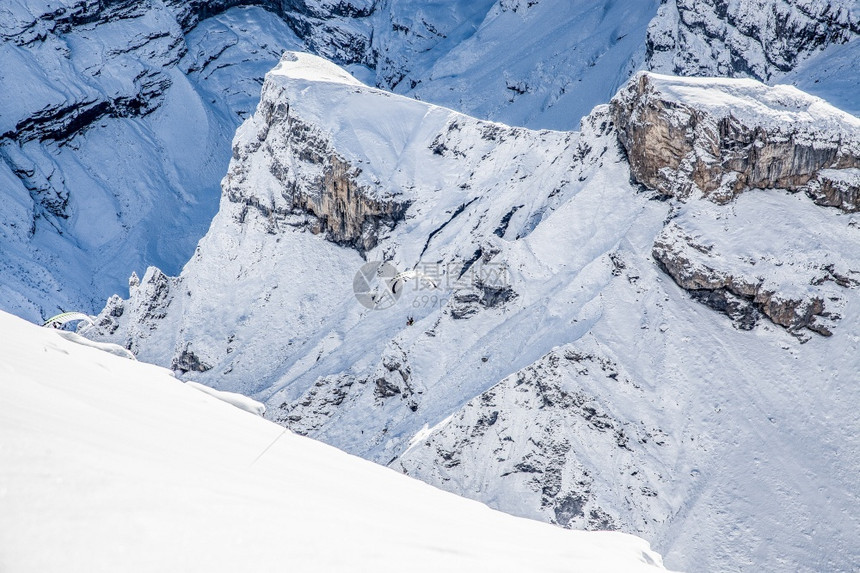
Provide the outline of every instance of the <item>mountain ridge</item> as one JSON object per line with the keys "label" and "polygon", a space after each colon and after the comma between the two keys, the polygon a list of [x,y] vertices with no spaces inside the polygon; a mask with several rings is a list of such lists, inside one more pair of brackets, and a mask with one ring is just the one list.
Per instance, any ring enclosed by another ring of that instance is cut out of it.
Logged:
{"label": "mountain ridge", "polygon": [[[856,286],[832,278],[860,273],[854,249],[858,237],[851,213],[814,203],[814,197],[750,179],[752,187],[718,202],[700,190],[668,199],[638,180],[611,109],[624,105],[625,91],[582,121],[582,132],[533,131],[489,123],[372,88],[306,78],[310,63],[330,78],[332,65],[303,54],[286,54],[266,84],[257,113],[239,129],[219,215],[179,279],[150,270],[128,300],[112,299],[88,335],[132,347],[139,357],[171,366],[214,387],[251,394],[267,403],[269,416],[290,428],[501,509],[569,526],[616,527],[648,537],[672,566],[743,570],[764,559],[807,570],[854,559],[845,533],[858,525],[849,518],[815,536],[823,554],[799,539],[791,521],[830,514],[792,486],[812,473],[843,506],[850,502],[852,424],[850,413],[858,320]],[[365,248],[343,243],[336,232],[354,211],[337,206],[326,228],[296,193],[339,194],[329,177],[354,168],[368,198],[410,201],[401,219],[375,229]],[[434,303],[419,282],[404,291],[399,305],[379,311],[365,309],[350,293],[356,271],[377,257],[396,266],[432,274],[441,288]],[[741,312],[743,292],[687,282],[655,265],[655,250],[666,233],[688,240],[687,250],[662,253],[663,269],[703,264],[709,269],[751,279],[771,300]],[[795,294],[827,300],[829,338],[793,303]],[[673,87],[652,96],[675,110],[681,101],[705,123],[709,104]],[[735,97],[778,103],[782,91],[746,80]],[[777,104],[768,115],[749,116],[760,133],[791,121]],[[727,540],[705,548],[700,541],[744,522],[750,541]],[[796,410],[801,402],[842,416],[807,420]],[[780,535],[766,557],[755,551],[759,538]],[[686,134],[686,115],[674,113],[665,118]],[[837,122],[842,113],[821,103],[826,117]],[[669,164],[666,172],[683,179],[684,170]],[[780,457],[767,459],[762,448],[778,448]],[[561,442],[552,438],[558,425],[567,429]],[[775,520],[777,506],[793,518]],[[811,233],[817,248],[803,247]],[[797,311],[798,324],[782,319]],[[760,476],[743,486],[742,475]],[[644,95],[631,105],[648,106]],[[726,487],[740,493],[726,499]]]}

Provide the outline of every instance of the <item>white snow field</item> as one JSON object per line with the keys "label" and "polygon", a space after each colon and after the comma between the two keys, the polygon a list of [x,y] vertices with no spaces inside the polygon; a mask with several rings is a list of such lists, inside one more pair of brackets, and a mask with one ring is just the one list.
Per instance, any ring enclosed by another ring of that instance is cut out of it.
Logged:
{"label": "white snow field", "polygon": [[4,342],[0,348],[0,572],[183,571],[650,571],[662,569],[660,557],[640,538],[613,532],[577,532],[503,514],[301,436],[188,387],[162,368],[125,359],[74,342],[5,313],[0,313]]}

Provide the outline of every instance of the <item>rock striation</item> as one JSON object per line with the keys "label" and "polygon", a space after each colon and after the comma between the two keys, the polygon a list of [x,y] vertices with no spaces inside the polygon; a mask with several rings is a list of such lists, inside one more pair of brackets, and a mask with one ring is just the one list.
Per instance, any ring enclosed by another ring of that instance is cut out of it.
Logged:
{"label": "rock striation", "polygon": [[724,204],[748,189],[784,189],[792,192],[805,191],[819,204],[836,206],[846,211],[855,211],[858,189],[857,168],[860,164],[860,120],[828,105],[823,101],[786,86],[769,87],[747,80],[682,80],[654,74],[641,73],[615,96],[610,104],[620,140],[627,153],[633,175],[638,182],[664,195],[684,199],[694,195],[702,195]]}

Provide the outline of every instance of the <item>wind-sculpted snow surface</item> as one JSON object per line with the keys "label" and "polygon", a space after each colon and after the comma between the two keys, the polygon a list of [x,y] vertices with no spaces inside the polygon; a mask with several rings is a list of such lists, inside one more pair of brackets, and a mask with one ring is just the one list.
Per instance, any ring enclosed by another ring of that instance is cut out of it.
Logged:
{"label": "wind-sculpted snow surface", "polygon": [[179,570],[216,572],[293,570],[307,572],[350,571],[471,571],[488,568],[494,571],[549,571],[642,572],[663,570],[661,559],[641,538],[610,532],[573,532],[492,511],[480,504],[457,497],[293,433],[180,383],[162,368],[125,360],[79,344],[0,312],[0,328],[7,336],[0,350],[0,561],[3,573]]}
{"label": "wind-sculpted snow surface", "polygon": [[[599,106],[583,121],[580,132],[533,131],[483,121],[359,84],[337,67],[314,56],[288,53],[267,77],[256,113],[239,128],[218,214],[194,256],[176,279],[151,268],[126,300],[114,296],[87,335],[127,345],[142,359],[173,367],[178,374],[219,389],[241,392],[267,404],[267,416],[287,427],[506,511],[571,527],[614,528],[646,535],[674,567],[724,571],[849,569],[858,560],[856,500],[860,427],[856,414],[860,306],[857,285],[860,232],[856,216],[770,184],[720,204],[695,195],[666,199],[636,182],[609,106]],[[372,310],[353,296],[354,276],[365,263],[382,260],[433,279],[411,281],[390,309]],[[767,300],[744,299],[754,320],[740,320],[730,307],[733,282],[690,284],[684,272],[751,282]],[[727,85],[749,107],[780,99],[763,84]],[[700,80],[677,81],[678,101],[702,114],[709,108],[696,96]],[[826,298],[827,317],[787,302],[797,295]],[[784,319],[796,311],[809,320],[799,327]],[[760,130],[783,122],[777,108]],[[827,120],[843,125],[836,111]]]}

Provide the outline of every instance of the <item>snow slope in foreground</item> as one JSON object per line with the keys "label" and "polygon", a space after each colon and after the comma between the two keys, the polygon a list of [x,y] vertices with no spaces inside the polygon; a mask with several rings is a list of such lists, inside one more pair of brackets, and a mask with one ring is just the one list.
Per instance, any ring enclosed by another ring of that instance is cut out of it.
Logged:
{"label": "snow slope in foreground", "polygon": [[74,342],[1,312],[0,327],[5,334],[0,354],[0,570],[9,573],[20,571],[266,571],[270,570],[317,571],[489,570],[498,571],[644,571],[659,568],[662,559],[641,539],[618,533],[569,531],[497,512],[303,437],[182,384],[162,368],[127,360]]}

